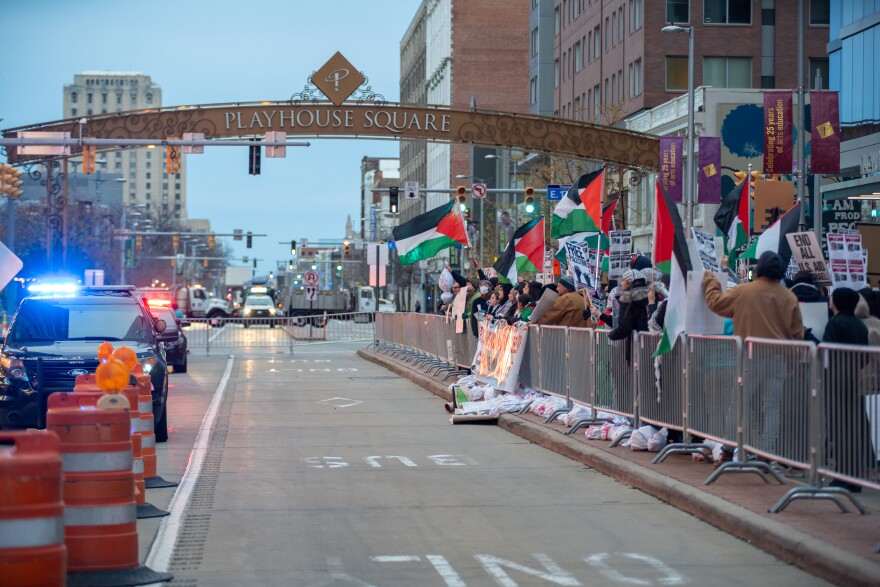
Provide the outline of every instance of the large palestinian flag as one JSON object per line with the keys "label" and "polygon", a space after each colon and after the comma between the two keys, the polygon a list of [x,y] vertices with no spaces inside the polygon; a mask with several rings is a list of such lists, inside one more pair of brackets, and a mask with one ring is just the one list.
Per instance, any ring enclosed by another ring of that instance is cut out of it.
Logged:
{"label": "large palestinian flag", "polygon": [[798,202],[764,232],[743,252],[740,258],[758,259],[764,252],[769,251],[777,253],[782,259],[784,269],[788,266],[792,256],[792,252],[786,234],[798,232],[799,227],[801,202]]}
{"label": "large palestinian flag", "polygon": [[663,330],[663,336],[654,356],[658,356],[671,351],[680,335],[684,330],[686,307],[687,272],[692,269],[682,222],[676,205],[663,191],[658,180],[656,184],[655,222],[653,259],[655,268],[670,275],[670,285]]}
{"label": "large palestinian flag", "polygon": [[720,207],[714,217],[715,224],[723,234],[725,249],[729,259],[728,264],[731,268],[735,268],[736,257],[735,252],[738,248],[748,243],[749,235],[749,206],[748,181],[743,181],[724,196]]}
{"label": "large palestinian flag", "polygon": [[519,275],[528,272],[538,273],[542,270],[545,246],[544,231],[544,218],[540,217],[532,220],[517,229],[501,256],[493,266],[497,273],[499,280],[511,283],[516,283]]}
{"label": "large palestinian flag", "polygon": [[600,233],[602,226],[602,197],[604,190],[604,168],[594,172],[582,175],[556,206],[553,213],[551,231],[551,237],[557,238],[560,255],[564,257],[560,260],[564,262],[565,242],[572,240],[576,242],[582,242],[590,236]]}
{"label": "large palestinian flag", "polygon": [[444,249],[457,244],[468,244],[466,228],[457,200],[453,200],[445,204],[418,216],[396,227],[392,231],[401,264],[406,265],[419,260],[431,258]]}

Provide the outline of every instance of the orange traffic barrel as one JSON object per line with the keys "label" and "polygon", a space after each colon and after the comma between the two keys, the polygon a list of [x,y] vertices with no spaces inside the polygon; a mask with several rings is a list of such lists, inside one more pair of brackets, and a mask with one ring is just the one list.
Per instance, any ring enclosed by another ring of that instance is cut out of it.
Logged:
{"label": "orange traffic barrel", "polygon": [[139,396],[136,388],[132,386],[128,386],[120,393],[129,401],[130,428],[131,440],[133,447],[133,468],[135,480],[135,484],[138,492],[137,501],[138,505],[145,505],[144,465],[142,449],[143,445],[143,435],[141,431],[141,423],[139,407]]}
{"label": "orange traffic barrel", "polygon": [[152,409],[152,396],[148,389],[145,395],[141,392],[139,396],[139,406],[142,440],[142,451],[144,462],[144,474],[145,480],[156,477],[157,473],[156,439],[154,432],[154,417]]}
{"label": "orange traffic barrel", "polygon": [[[65,523],[65,540],[68,550],[68,570],[73,573],[127,569],[138,566],[138,538],[129,414],[121,397],[95,393],[56,393],[49,396],[47,419],[47,427],[60,437],[64,477]],[[99,402],[120,406],[116,409],[98,409]]]}
{"label": "orange traffic barrel", "polygon": [[64,586],[66,577],[67,557],[64,541],[64,505],[62,499],[62,466],[57,435],[46,431],[0,431],[0,584],[9,587]]}
{"label": "orange traffic barrel", "polygon": [[77,376],[75,380],[74,393],[82,392],[103,392],[98,385],[96,381],[95,374],[91,373],[92,374],[82,374]]}

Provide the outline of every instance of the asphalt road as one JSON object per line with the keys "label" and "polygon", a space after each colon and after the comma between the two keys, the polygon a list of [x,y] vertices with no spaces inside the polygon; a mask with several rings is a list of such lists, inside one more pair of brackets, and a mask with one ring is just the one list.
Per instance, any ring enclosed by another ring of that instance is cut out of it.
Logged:
{"label": "asphalt road", "polygon": [[359,344],[298,346],[295,354],[242,358],[190,356],[189,374],[172,374],[169,401],[169,442],[159,448],[159,472],[167,479],[185,478],[179,489],[148,489],[147,501],[172,512],[164,521],[140,520],[141,551],[150,567],[175,573],[174,584],[192,587],[247,585],[357,586],[602,585],[820,585],[825,583],[642,493],[490,425],[451,425],[439,398],[354,354]]}

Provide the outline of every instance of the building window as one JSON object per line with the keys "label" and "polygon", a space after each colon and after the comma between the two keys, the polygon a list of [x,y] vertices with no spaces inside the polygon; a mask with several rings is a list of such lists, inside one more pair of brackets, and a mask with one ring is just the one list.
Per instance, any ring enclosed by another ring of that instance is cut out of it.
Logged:
{"label": "building window", "polygon": [[598,84],[593,87],[593,120],[595,123],[599,123],[600,119],[601,102],[600,87]]}
{"label": "building window", "polygon": [[[151,198],[151,195],[148,191],[145,195],[145,199],[148,200],[152,199]],[[148,203],[148,207],[149,209],[149,205]]]}
{"label": "building window", "polygon": [[93,112],[91,108],[90,107],[87,111],[87,115],[90,116],[94,113]]}
{"label": "building window", "polygon": [[751,8],[752,0],[704,0],[704,23],[709,24],[751,24]]}
{"label": "building window", "polygon": [[537,77],[532,77],[530,81],[530,104],[534,106],[537,102]]}
{"label": "building window", "polygon": [[116,97],[116,101],[117,105],[121,105],[122,103],[122,95],[121,93],[117,93]]}
{"label": "building window", "polygon": [[538,29],[536,26],[531,32],[531,56],[533,57],[538,55]]}
{"label": "building window", "polygon": [[599,58],[601,51],[601,33],[600,26],[597,25],[594,29],[593,34],[593,58],[594,60]]}
{"label": "building window", "polygon": [[102,99],[102,104],[107,104],[107,95],[108,94],[104,93],[101,95]]}
{"label": "building window", "polygon": [[666,23],[690,23],[690,0],[666,0]]}
{"label": "building window", "polygon": [[618,26],[618,15],[616,9],[612,15],[612,37],[611,41],[613,46],[617,44],[618,40],[617,32]]}
{"label": "building window", "polygon": [[78,93],[76,92],[72,92],[71,95],[71,102],[73,103],[77,103],[78,99]]}
{"label": "building window", "polygon": [[616,93],[617,87],[617,78],[616,74],[612,74],[611,79],[612,92],[611,101],[613,103],[617,103],[617,91]]}
{"label": "building window", "polygon": [[590,30],[587,37],[587,43],[585,49],[586,56],[586,60],[588,63],[592,61],[592,56],[591,49],[593,41],[593,34]]}
{"label": "building window", "polygon": [[604,26],[605,48],[606,52],[610,47],[611,36],[610,23],[610,18],[606,16]]}
{"label": "building window", "polygon": [[610,97],[611,99],[610,92],[610,83],[608,78],[607,77],[604,81],[604,104],[606,104],[606,106],[611,102]]}
{"label": "building window", "polygon": [[559,77],[560,73],[559,66],[559,60],[558,58],[554,60],[554,87],[559,87],[559,81],[560,81]]}
{"label": "building window", "polygon": [[88,95],[87,93],[87,102],[88,104],[92,104],[93,102],[93,94],[89,93]]}
{"label": "building window", "polygon": [[561,81],[564,81],[566,78],[566,74],[568,70],[568,62],[569,52],[563,52],[562,57],[563,60],[561,74]]}
{"label": "building window", "polygon": [[145,185],[146,190],[151,188],[151,184],[152,183],[148,182]]}
{"label": "building window", "polygon": [[554,10],[554,35],[557,36],[559,35],[561,26],[560,15],[560,9],[558,5]]}
{"label": "building window", "polygon": [[817,26],[828,26],[830,23],[830,0],[810,0],[810,25]]}
{"label": "building window", "polygon": [[633,65],[634,67],[634,71],[632,96],[639,96],[642,92],[642,60],[641,58],[634,61]]}
{"label": "building window", "polygon": [[633,32],[641,28],[642,24],[643,4],[643,0],[629,0],[629,9],[630,13],[629,18],[629,31]]}
{"label": "building window", "polygon": [[131,93],[130,95],[130,99],[132,104],[136,103],[137,99],[137,94],[135,93]]}
{"label": "building window", "polygon": [[71,116],[77,116],[77,110],[76,108],[72,108],[71,111]]}
{"label": "building window", "polygon": [[582,61],[582,48],[581,43],[579,40],[574,47],[574,67],[575,73],[579,73],[583,66]]}
{"label": "building window", "polygon": [[[814,89],[829,89],[829,59],[815,59],[811,58],[809,61],[810,70],[809,78],[807,81],[807,86]],[[817,86],[817,74],[821,76],[821,84]]]}
{"label": "building window", "polygon": [[148,104],[152,104],[153,95],[151,93],[147,93],[146,96],[146,101]]}
{"label": "building window", "polygon": [[[687,91],[687,75],[688,61],[687,57],[671,57],[667,56],[666,61],[666,91]],[[705,81],[704,77],[704,85],[709,85]]]}
{"label": "building window", "polygon": [[734,88],[752,88],[751,58],[716,58],[704,57],[703,62],[703,86]]}
{"label": "building window", "polygon": [[176,190],[180,190],[181,186],[182,185],[178,182],[179,183],[175,183],[175,188]]}
{"label": "building window", "polygon": [[148,172],[144,175],[146,175],[146,179],[151,179],[151,174],[152,173]]}

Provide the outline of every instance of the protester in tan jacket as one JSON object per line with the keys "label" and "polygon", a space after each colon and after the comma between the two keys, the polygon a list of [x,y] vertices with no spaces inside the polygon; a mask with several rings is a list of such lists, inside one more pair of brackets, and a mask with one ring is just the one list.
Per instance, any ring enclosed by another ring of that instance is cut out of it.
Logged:
{"label": "protester in tan jacket", "polygon": [[583,317],[584,311],[584,299],[576,292],[572,277],[565,276],[560,279],[557,288],[558,298],[554,304],[536,323],[543,325],[557,325],[579,327],[586,327],[586,322]]}
{"label": "protester in tan jacket", "polygon": [[711,272],[706,272],[703,281],[703,289],[707,304],[712,311],[724,317],[733,319],[734,334],[742,338],[753,337],[788,340],[803,340],[804,334],[802,319],[796,296],[783,286],[780,281],[784,275],[784,268],[781,258],[775,253],[769,251],[762,254],[757,265],[756,272],[758,277],[756,281],[738,286],[723,293],[717,280]]}

